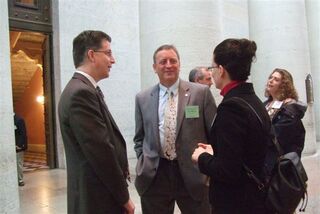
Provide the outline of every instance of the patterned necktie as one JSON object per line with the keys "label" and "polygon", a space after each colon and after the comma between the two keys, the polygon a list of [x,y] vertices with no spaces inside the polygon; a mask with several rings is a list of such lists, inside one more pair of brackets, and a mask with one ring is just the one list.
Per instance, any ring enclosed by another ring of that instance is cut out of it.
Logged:
{"label": "patterned necktie", "polygon": [[163,152],[165,157],[170,160],[174,160],[177,156],[175,147],[176,133],[176,118],[177,114],[176,109],[176,103],[174,100],[174,96],[173,92],[167,91],[168,94],[168,98],[167,103],[165,108],[164,123],[164,141]]}
{"label": "patterned necktie", "polygon": [[102,99],[103,101],[104,99],[104,95],[99,86],[97,86],[96,89],[98,93]]}

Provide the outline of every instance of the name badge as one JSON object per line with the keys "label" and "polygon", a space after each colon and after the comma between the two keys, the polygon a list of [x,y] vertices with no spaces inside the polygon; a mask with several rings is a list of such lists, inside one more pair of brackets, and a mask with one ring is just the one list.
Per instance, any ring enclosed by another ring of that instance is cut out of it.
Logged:
{"label": "name badge", "polygon": [[186,118],[199,118],[199,106],[186,106],[185,109],[185,114]]}
{"label": "name badge", "polygon": [[283,101],[274,101],[273,106],[272,104],[272,108],[278,109],[281,108],[281,107],[283,103]]}

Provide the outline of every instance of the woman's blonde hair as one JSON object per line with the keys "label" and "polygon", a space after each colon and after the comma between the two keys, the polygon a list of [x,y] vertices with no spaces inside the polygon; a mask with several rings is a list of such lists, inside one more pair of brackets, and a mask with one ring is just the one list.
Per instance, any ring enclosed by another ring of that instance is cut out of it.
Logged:
{"label": "woman's blonde hair", "polygon": [[[297,101],[298,99],[298,95],[294,86],[292,75],[286,70],[284,69],[277,68],[273,70],[273,72],[269,75],[269,79],[273,73],[278,72],[281,76],[281,83],[279,87],[280,92],[279,95],[278,99],[281,101],[287,99],[287,98],[291,98]],[[267,90],[266,88],[265,91],[265,96],[269,98],[267,99],[273,99]]]}

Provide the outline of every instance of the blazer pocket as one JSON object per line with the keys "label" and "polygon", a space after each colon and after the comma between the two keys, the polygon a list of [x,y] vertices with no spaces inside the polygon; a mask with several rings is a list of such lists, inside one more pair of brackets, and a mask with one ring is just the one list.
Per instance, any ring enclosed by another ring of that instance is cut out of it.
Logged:
{"label": "blazer pocket", "polygon": [[144,157],[143,153],[138,157],[136,167],[136,172],[137,176],[141,175],[143,172],[143,163],[144,159],[143,155]]}

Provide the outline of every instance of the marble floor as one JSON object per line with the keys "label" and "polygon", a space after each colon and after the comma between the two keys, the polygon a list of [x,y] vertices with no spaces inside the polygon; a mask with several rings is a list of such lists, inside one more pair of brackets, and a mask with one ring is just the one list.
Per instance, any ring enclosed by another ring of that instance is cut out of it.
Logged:
{"label": "marble floor", "polygon": [[[31,172],[24,173],[25,186],[19,187],[20,201],[20,214],[63,214],[67,213],[66,186],[66,169],[42,169]],[[134,187],[133,183],[130,183],[129,188],[130,196],[135,204],[136,208],[135,214],[141,214],[140,198],[137,192]],[[130,161],[130,166],[134,166],[135,162],[134,160]],[[180,213],[178,207],[174,213],[176,214]],[[129,170],[134,173],[133,167]]]}
{"label": "marble floor", "polygon": [[66,201],[66,171],[62,169],[56,169],[52,170],[46,169],[42,169],[44,170],[39,170],[25,173],[24,176],[25,186],[19,187],[20,201],[20,213],[25,214],[41,213],[46,214],[61,214],[66,213],[67,204]]}
{"label": "marble floor", "polygon": [[[20,213],[23,214],[62,214],[67,213],[66,186],[66,170],[62,169],[55,169],[51,170],[47,169],[48,170],[38,170],[33,172],[25,173],[24,179],[25,181],[25,186],[19,187],[20,201]],[[136,213],[141,213],[138,194],[134,188],[133,184],[130,184],[130,195],[132,199],[136,205]]]}
{"label": "marble floor", "polygon": [[[20,214],[65,214],[67,209],[66,194],[66,170],[62,169],[55,169],[53,170],[45,169],[25,173],[24,179],[26,185],[22,187],[19,187],[20,199]],[[319,213],[320,207],[320,187],[319,183],[320,173],[320,162],[319,149],[318,152],[314,155],[303,157],[302,161],[306,169],[309,178],[308,185],[308,189],[309,201],[305,214],[315,214]],[[141,214],[140,202],[139,197],[132,183],[129,186],[130,195],[136,206],[136,213]],[[135,160],[129,160],[130,167],[130,171],[134,172],[133,166],[135,165]],[[178,209],[175,209],[175,214],[180,213]]]}

